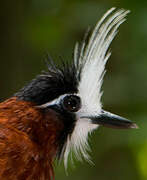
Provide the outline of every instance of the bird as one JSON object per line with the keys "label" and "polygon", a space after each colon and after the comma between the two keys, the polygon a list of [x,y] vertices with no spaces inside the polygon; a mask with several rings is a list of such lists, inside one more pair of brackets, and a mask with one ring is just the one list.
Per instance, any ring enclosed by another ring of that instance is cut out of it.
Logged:
{"label": "bird", "polygon": [[122,129],[128,129],[137,128],[137,126],[134,122],[122,117],[103,110],[101,100],[102,93],[101,88],[105,71],[105,65],[111,54],[109,47],[112,41],[116,35],[119,27],[126,19],[129,10],[110,8],[98,22],[93,30],[88,32],[81,43],[76,43],[72,62],[66,62],[62,59],[60,64],[56,63],[49,55],[46,61],[47,66],[47,70],[38,75],[21,89],[9,98],[0,103],[0,180],[50,180],[54,179],[54,170],[53,166],[56,159],[59,161],[63,159],[66,169],[70,155],[70,151],[74,153],[75,157],[79,160],[83,158],[90,162],[90,158],[87,152],[89,148],[88,141],[88,134],[94,131],[100,126]]}

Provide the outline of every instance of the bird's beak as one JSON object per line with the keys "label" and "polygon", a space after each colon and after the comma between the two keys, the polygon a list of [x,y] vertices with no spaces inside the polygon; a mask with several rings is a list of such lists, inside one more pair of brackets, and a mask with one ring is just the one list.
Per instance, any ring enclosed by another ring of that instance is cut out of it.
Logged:
{"label": "bird's beak", "polygon": [[91,119],[91,120],[93,124],[96,124],[106,127],[120,129],[127,129],[134,128],[138,128],[138,126],[136,124],[129,120],[114,114],[110,113],[106,111],[102,110],[101,114],[97,116],[86,116],[82,118],[87,118]]}

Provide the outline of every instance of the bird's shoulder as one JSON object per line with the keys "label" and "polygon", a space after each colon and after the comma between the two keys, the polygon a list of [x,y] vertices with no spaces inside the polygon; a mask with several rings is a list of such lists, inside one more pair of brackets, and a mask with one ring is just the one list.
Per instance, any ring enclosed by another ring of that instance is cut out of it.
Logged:
{"label": "bird's shoulder", "polygon": [[[0,169],[0,177],[5,180],[6,179],[17,179],[18,176],[19,178],[19,174],[23,174],[23,176],[24,176],[29,173],[27,171],[31,169],[32,169],[33,172],[33,166],[35,166],[37,159],[37,154],[38,156],[37,150],[35,146],[27,136],[26,134],[8,125],[5,125],[0,123]],[[30,165],[30,169],[26,169],[27,165],[29,167]]]}

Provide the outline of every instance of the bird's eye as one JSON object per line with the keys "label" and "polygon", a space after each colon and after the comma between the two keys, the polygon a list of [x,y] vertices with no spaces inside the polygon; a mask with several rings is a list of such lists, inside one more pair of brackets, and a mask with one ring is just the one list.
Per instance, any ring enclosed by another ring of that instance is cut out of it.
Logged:
{"label": "bird's eye", "polygon": [[81,101],[80,97],[79,97],[75,95],[68,95],[63,98],[61,103],[64,109],[70,112],[77,112],[81,107]]}

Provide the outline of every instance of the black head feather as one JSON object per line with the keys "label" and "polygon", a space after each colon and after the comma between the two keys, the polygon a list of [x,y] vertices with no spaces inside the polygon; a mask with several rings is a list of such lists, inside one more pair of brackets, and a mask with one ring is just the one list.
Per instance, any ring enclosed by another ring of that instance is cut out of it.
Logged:
{"label": "black head feather", "polygon": [[48,71],[44,72],[40,75],[39,75],[23,88],[18,92],[14,95],[17,97],[21,100],[23,100],[35,103],[38,105],[40,105],[48,102],[53,100],[61,95],[69,93],[77,93],[78,89],[78,83],[80,79],[80,75],[78,74],[77,73],[77,69],[74,63],[70,64],[66,62],[66,63],[62,61],[60,66],[57,66],[49,56],[46,62],[48,69]]}

